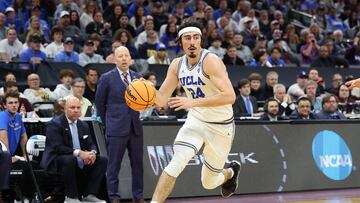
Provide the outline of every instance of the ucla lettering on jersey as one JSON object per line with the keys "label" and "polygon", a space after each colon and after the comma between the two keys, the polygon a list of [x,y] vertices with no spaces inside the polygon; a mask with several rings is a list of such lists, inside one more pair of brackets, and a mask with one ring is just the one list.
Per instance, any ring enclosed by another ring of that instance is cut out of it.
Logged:
{"label": "ucla lettering on jersey", "polygon": [[[210,52],[206,49],[202,49],[200,54],[201,54],[200,60],[195,65],[191,66],[189,64],[186,55],[182,56],[179,62],[178,70],[177,72],[179,80],[188,98],[192,98],[192,99],[208,97],[219,93],[219,90],[213,85],[208,76],[205,72],[203,68],[203,62],[205,58]],[[218,124],[226,124],[232,122],[233,118],[233,112],[231,104],[226,105],[213,107],[194,107],[189,110],[189,114],[203,121]]]}

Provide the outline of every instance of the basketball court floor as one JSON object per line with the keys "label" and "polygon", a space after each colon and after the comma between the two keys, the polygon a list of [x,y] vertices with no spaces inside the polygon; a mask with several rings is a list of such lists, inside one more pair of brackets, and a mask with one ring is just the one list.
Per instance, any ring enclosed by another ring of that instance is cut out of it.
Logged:
{"label": "basketball court floor", "polygon": [[278,193],[264,194],[242,195],[235,195],[228,199],[224,199],[220,197],[206,197],[188,198],[184,198],[170,199],[165,202],[172,203],[178,203],[182,202],[187,203],[360,203],[360,188],[358,189],[352,189],[332,190],[318,191],[298,192]]}

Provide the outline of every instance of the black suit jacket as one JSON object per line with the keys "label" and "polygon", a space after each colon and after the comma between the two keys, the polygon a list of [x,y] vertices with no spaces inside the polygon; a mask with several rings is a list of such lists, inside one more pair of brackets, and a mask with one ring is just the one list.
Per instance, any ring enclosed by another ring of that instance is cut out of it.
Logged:
{"label": "black suit jacket", "polygon": [[[235,103],[233,105],[234,116],[236,117],[245,116],[251,116],[251,115],[247,113],[247,111],[245,103],[241,95],[239,95],[236,99]],[[257,102],[255,97],[249,95],[250,99],[253,109],[254,113],[258,112],[257,111]]]}
{"label": "black suit jacket", "polygon": [[[46,144],[44,153],[42,158],[41,165],[45,170],[53,172],[57,171],[56,157],[63,155],[73,155],[73,148],[71,131],[65,114],[61,114],[60,116],[55,117],[47,124],[46,129]],[[84,122],[78,119],[77,124],[79,139],[81,150],[86,151],[96,150],[96,147],[93,142],[90,133],[88,125]]]}

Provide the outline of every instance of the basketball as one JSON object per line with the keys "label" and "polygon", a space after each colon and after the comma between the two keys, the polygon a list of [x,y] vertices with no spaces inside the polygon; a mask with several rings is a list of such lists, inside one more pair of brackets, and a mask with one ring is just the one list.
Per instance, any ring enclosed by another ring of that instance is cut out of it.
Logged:
{"label": "basketball", "polygon": [[155,91],[156,91],[153,85],[148,81],[143,81],[137,80],[131,83],[130,83],[125,93],[125,97],[127,105],[132,109],[136,111],[141,111],[146,109],[150,107],[154,104],[155,100]]}

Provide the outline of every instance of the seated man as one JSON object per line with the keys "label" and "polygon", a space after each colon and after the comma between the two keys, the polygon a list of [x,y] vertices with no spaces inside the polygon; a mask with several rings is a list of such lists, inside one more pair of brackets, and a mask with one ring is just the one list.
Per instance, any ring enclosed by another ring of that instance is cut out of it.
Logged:
{"label": "seated man", "polygon": [[[52,102],[56,101],[56,95],[52,92],[51,92],[49,88],[44,88],[40,87],[40,78],[38,74],[33,73],[28,76],[27,81],[29,88],[25,89],[24,94],[25,98],[27,98],[32,105],[33,105],[38,102]],[[52,110],[54,105],[50,104],[43,104],[38,107],[35,107],[35,111],[37,111],[41,110],[44,112],[48,110]],[[41,116],[40,113],[39,116]],[[41,115],[44,116],[46,115]]]}
{"label": "seated man", "polygon": [[290,119],[295,120],[310,120],[315,119],[315,117],[313,113],[311,112],[312,110],[312,103],[311,99],[305,96],[303,96],[298,99],[296,103],[297,105],[297,107],[295,111],[290,115]]}
{"label": "seated man", "polygon": [[[79,99],[73,96],[69,96],[65,102],[64,113],[52,119],[47,126],[46,131],[46,142],[45,151],[42,158],[41,165],[44,169],[50,172],[59,172],[63,173],[63,177],[65,184],[65,193],[66,195],[65,202],[80,203],[79,198],[83,195],[82,202],[106,202],[95,197],[100,188],[100,185],[105,175],[107,163],[107,159],[98,155],[89,130],[88,124],[80,120],[79,121],[81,107]],[[83,191],[77,191],[81,184]]]}
{"label": "seated man", "polygon": [[245,116],[250,116],[254,115],[257,111],[257,102],[255,97],[251,96],[250,95],[251,90],[250,89],[250,81],[246,79],[241,79],[238,83],[238,89],[240,93],[240,94],[236,99],[235,103],[233,105],[234,116],[236,117]]}
{"label": "seated man", "polygon": [[29,112],[35,113],[32,111],[34,111],[32,106],[30,102],[20,93],[19,92],[17,83],[14,81],[7,81],[6,83],[5,81],[4,88],[5,94],[12,92],[15,93],[19,94],[19,107],[16,111],[20,113],[20,115],[26,117],[27,114],[25,113],[31,113]]}
{"label": "seated man", "polygon": [[73,96],[79,99],[80,101],[81,107],[80,111],[81,117],[84,117],[87,111],[88,107],[92,106],[92,104],[88,99],[83,96],[85,91],[85,87],[86,87],[84,79],[78,77],[74,79],[71,85],[72,94],[65,97],[65,100],[70,97]]}
{"label": "seated man", "polygon": [[260,120],[274,121],[283,120],[283,118],[282,117],[278,115],[279,111],[279,104],[277,100],[273,98],[269,98],[266,102],[264,106],[264,114],[261,116]]}
{"label": "seated man", "polygon": [[324,97],[323,96],[322,105],[322,110],[318,113],[315,115],[316,119],[348,119],[342,113],[338,111],[338,102],[335,96],[331,94]]}
{"label": "seated man", "polygon": [[1,155],[1,158],[3,157],[7,160],[9,155],[6,153],[10,153],[11,157],[11,162],[5,162],[1,159],[0,168],[4,168],[6,170],[1,172],[0,179],[0,189],[8,188],[9,171],[10,165],[12,169],[23,170],[23,175],[21,176],[20,185],[21,190],[25,197],[26,198],[31,199],[34,193],[34,187],[32,183],[31,177],[26,159],[26,143],[28,139],[27,136],[25,127],[21,117],[17,110],[19,106],[19,93],[11,92],[4,95],[4,103],[5,111],[0,112],[0,140],[5,146],[8,150]]}

